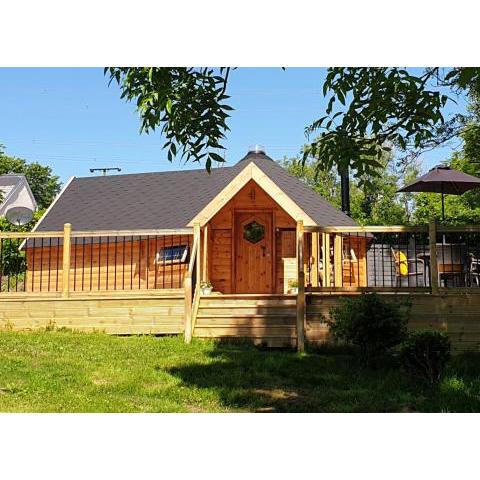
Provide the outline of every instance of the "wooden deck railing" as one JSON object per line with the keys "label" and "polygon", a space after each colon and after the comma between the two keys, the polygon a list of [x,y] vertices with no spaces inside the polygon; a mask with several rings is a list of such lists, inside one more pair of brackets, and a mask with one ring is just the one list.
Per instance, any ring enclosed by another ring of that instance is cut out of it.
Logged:
{"label": "wooden deck railing", "polygon": [[461,288],[475,289],[480,287],[480,226],[443,226],[431,221],[429,225],[417,226],[305,227],[305,284],[308,291],[399,291],[435,293],[440,289]]}
{"label": "wooden deck railing", "polygon": [[189,228],[182,229],[93,231],[75,231],[66,223],[63,231],[43,232],[0,232],[0,292],[3,294],[24,292],[29,293],[55,293],[67,297],[73,293],[119,290],[182,289],[192,247],[193,229]]}
{"label": "wooden deck railing", "polygon": [[298,282],[296,327],[297,333],[297,350],[302,351],[304,347],[306,320],[306,292],[339,293],[375,291],[380,292],[397,292],[433,294],[462,291],[472,293],[480,293],[480,226],[442,226],[433,221],[423,226],[362,226],[304,227],[303,222],[297,221],[297,278]]}
{"label": "wooden deck railing", "polygon": [[185,296],[185,322],[184,337],[186,343],[190,343],[192,339],[196,314],[198,309],[200,294],[200,226],[197,222],[194,226],[194,238],[191,256],[184,282]]}
{"label": "wooden deck railing", "polygon": [[429,250],[429,241],[428,226],[413,227],[409,226],[367,226],[363,227],[345,227],[305,228],[308,234],[306,276],[306,283],[313,292],[317,289],[348,290],[372,289],[379,290],[385,289],[396,290],[405,288],[423,290],[430,290],[430,280],[428,267],[425,260]]}

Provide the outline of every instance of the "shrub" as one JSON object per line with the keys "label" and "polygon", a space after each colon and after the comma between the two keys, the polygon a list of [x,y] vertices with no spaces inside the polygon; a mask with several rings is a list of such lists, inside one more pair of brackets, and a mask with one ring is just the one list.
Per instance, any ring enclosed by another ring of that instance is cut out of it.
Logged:
{"label": "shrub", "polygon": [[399,305],[388,302],[376,294],[365,294],[360,296],[343,299],[342,304],[331,310],[329,324],[335,338],[359,347],[361,360],[363,364],[371,365],[391,348],[399,344],[406,338],[407,330],[407,318]]}
{"label": "shrub", "polygon": [[403,367],[412,375],[433,384],[439,381],[444,371],[446,365],[450,357],[450,352],[451,346],[450,341],[446,333],[430,330],[420,331],[410,333],[407,339],[402,345],[400,351],[400,359]]}

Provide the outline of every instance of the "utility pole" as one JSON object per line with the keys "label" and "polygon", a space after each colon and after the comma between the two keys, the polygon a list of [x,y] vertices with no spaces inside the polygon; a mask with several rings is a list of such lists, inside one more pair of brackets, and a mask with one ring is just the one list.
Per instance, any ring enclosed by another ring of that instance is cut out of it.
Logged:
{"label": "utility pole", "polygon": [[93,173],[97,171],[102,172],[102,176],[106,176],[108,171],[116,171],[120,172],[121,170],[121,168],[115,167],[107,167],[103,168],[90,168],[90,172]]}

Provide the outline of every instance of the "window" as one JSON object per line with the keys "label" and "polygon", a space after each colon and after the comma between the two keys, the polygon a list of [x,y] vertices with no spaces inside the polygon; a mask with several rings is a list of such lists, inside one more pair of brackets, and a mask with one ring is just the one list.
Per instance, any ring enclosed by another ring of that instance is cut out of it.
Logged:
{"label": "window", "polygon": [[182,245],[176,246],[162,248],[159,252],[156,253],[154,262],[155,264],[170,263],[183,263],[186,261],[188,253],[188,245]]}
{"label": "window", "polygon": [[257,243],[263,239],[265,235],[265,227],[255,221],[254,221],[244,226],[244,230],[243,235],[246,240],[254,244]]}

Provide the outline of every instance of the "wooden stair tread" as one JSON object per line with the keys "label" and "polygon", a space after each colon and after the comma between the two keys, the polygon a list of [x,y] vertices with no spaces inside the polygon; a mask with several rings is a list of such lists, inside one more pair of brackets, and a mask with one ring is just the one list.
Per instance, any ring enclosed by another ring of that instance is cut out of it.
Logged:
{"label": "wooden stair tread", "polygon": [[292,315],[288,315],[272,313],[258,314],[203,314],[199,313],[197,316],[197,319],[202,318],[289,318],[296,319],[294,311]]}

